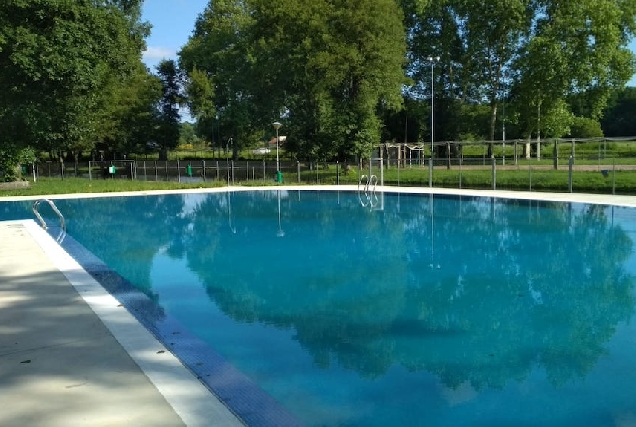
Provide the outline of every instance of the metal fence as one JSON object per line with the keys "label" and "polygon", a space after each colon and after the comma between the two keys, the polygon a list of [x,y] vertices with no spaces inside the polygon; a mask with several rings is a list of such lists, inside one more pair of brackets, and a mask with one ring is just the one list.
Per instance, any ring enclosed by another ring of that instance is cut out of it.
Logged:
{"label": "metal fence", "polygon": [[[540,160],[524,159],[516,162],[500,157],[459,157],[404,159],[389,159],[377,158],[355,164],[280,161],[284,184],[312,184],[355,185],[374,176],[378,184],[405,187],[411,186],[538,191],[578,192],[614,194],[636,194],[636,158],[614,157],[600,155],[593,158],[568,156],[544,157]],[[91,180],[104,179],[124,179],[144,181],[167,181],[193,183],[218,181],[231,185],[250,183],[273,183],[276,179],[276,161],[192,160],[188,161],[120,160],[116,161],[95,161],[71,163],[51,162],[41,162],[23,168],[23,174],[38,177],[79,177]]]}

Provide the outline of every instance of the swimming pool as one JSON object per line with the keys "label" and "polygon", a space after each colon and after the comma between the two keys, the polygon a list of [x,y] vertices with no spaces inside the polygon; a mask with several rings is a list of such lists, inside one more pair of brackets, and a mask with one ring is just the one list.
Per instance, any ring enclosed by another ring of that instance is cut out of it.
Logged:
{"label": "swimming pool", "polygon": [[[273,190],[248,192],[62,200],[55,202],[68,219],[69,235],[149,297],[158,306],[156,317],[175,319],[307,425],[367,426],[404,425],[618,425],[636,420],[636,327],[633,318],[635,300],[634,209],[609,206],[464,197],[385,194],[376,199],[361,198],[355,193]],[[27,217],[30,203],[0,203],[0,220]]]}

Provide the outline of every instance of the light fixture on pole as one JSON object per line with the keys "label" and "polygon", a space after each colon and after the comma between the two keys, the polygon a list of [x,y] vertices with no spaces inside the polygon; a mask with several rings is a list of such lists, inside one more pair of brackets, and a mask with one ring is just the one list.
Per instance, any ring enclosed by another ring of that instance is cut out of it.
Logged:
{"label": "light fixture on pole", "polygon": [[434,140],[434,64],[440,60],[440,56],[434,57],[430,56],[426,59],[429,61],[431,69],[431,158],[432,160],[434,147],[433,148]]}
{"label": "light fixture on pole", "polygon": [[282,125],[280,122],[277,121],[273,123],[273,127],[275,128],[276,132],[276,180],[277,182],[281,182],[281,177],[279,159],[279,130]]}

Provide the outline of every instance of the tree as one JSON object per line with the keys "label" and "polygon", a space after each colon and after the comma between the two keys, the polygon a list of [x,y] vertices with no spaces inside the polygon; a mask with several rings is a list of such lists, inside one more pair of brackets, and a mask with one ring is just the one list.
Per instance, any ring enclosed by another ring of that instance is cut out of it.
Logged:
{"label": "tree", "polygon": [[610,105],[604,113],[601,123],[605,136],[611,137],[630,136],[636,136],[636,121],[633,120],[636,115],[636,87],[627,87],[614,96],[616,98],[611,100]]}
{"label": "tree", "polygon": [[288,147],[301,155],[327,157],[370,154],[372,146],[380,142],[379,108],[398,108],[401,104],[400,91],[405,80],[403,70],[405,55],[404,33],[401,21],[401,11],[393,1],[350,0],[307,2],[288,0],[273,4],[265,0],[235,1],[212,2],[198,20],[192,37],[180,53],[181,63],[188,73],[204,72],[213,86],[214,103],[220,126],[243,140],[265,129],[271,129],[271,121],[282,119],[288,136]]}
{"label": "tree", "polygon": [[134,152],[138,153],[145,152],[158,124],[157,106],[161,96],[161,83],[158,77],[150,73],[144,65],[140,64],[131,75],[124,78],[113,78],[109,79],[106,90],[100,93],[97,111],[95,137],[97,148],[106,153],[106,158],[111,158],[116,152],[124,154]]}
{"label": "tree", "polygon": [[[533,31],[523,51],[514,64],[519,76],[514,88],[518,106],[523,113],[519,116],[525,123],[526,133],[536,132],[538,144],[541,136],[541,123],[547,119],[546,114],[560,109],[554,107],[556,103],[580,94],[585,94],[587,110],[590,118],[598,119],[610,95],[618,88],[622,87],[634,73],[634,57],[626,46],[636,30],[636,0],[605,0],[601,1],[583,0],[577,2],[576,7],[556,0],[534,1]],[[536,153],[540,157],[540,148]]]}
{"label": "tree", "polygon": [[572,125],[570,127],[570,132],[568,136],[575,138],[597,138],[605,136],[600,124],[597,120],[592,119],[583,117],[573,117]]}
{"label": "tree", "polygon": [[178,68],[176,62],[172,60],[164,60],[157,65],[157,72],[162,85],[162,95],[159,104],[158,124],[155,135],[155,141],[160,145],[160,160],[167,160],[167,151],[176,147],[179,143],[180,129],[180,120],[179,105],[184,104],[183,85],[183,77],[181,72]]}
{"label": "tree", "polygon": [[216,129],[223,129],[220,138],[224,141],[232,141],[234,157],[251,136],[257,123],[262,123],[263,117],[257,120],[258,114],[253,113],[257,105],[254,101],[254,89],[259,83],[253,76],[250,31],[253,24],[251,1],[237,0],[218,0],[209,3],[205,10],[197,19],[193,33],[188,42],[179,53],[179,65],[189,77],[188,92],[191,96],[190,107],[195,115],[207,123],[207,128],[212,130],[212,123],[216,123]]}
{"label": "tree", "polygon": [[139,61],[149,27],[138,22],[141,1],[77,2],[54,0],[27,1],[23,0],[5,0],[0,7],[0,66],[3,71],[0,77],[0,92],[4,93],[0,101],[0,125],[7,130],[0,137],[2,143],[12,142],[17,147],[28,146],[60,154],[63,150],[91,147],[97,99],[106,86],[109,76],[126,76]]}
{"label": "tree", "polygon": [[[440,60],[434,67],[440,71],[435,75],[436,103],[439,107],[457,104],[454,100],[459,100],[460,104],[469,103],[487,103],[490,109],[488,132],[484,138],[494,141],[499,104],[505,95],[509,81],[512,77],[511,66],[530,30],[531,10],[526,0],[490,0],[478,2],[463,0],[434,0],[427,2],[402,0],[403,7],[411,12],[407,18],[411,61],[408,74],[415,80],[415,93],[422,97],[430,96],[428,89],[432,77],[428,70],[429,64],[428,57],[439,56]],[[458,117],[456,122],[442,124],[451,128],[436,130],[436,136],[452,134],[458,138],[464,120]],[[441,111],[436,111],[434,116],[441,117]],[[492,144],[489,144],[489,155],[492,154]]]}

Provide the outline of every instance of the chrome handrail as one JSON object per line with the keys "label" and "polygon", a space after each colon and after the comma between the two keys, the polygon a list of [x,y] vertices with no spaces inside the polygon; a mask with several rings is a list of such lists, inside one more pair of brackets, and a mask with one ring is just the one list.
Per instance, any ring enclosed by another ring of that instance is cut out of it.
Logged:
{"label": "chrome handrail", "polygon": [[[378,179],[376,175],[361,175],[359,180],[358,187],[358,194],[359,200],[362,206],[365,207],[370,206],[368,207],[373,208],[377,205],[378,199],[376,193],[376,188]],[[366,203],[362,198],[362,191],[366,199]],[[363,185],[363,191],[359,188]]]}
{"label": "chrome handrail", "polygon": [[42,199],[36,200],[33,204],[32,209],[35,215],[43,229],[49,229],[45,221],[39,212],[38,209],[41,202],[47,202],[53,211],[59,217],[60,221],[60,232],[56,240],[59,244],[63,241],[66,235],[66,224],[64,216],[62,214],[52,200],[48,199]]}

